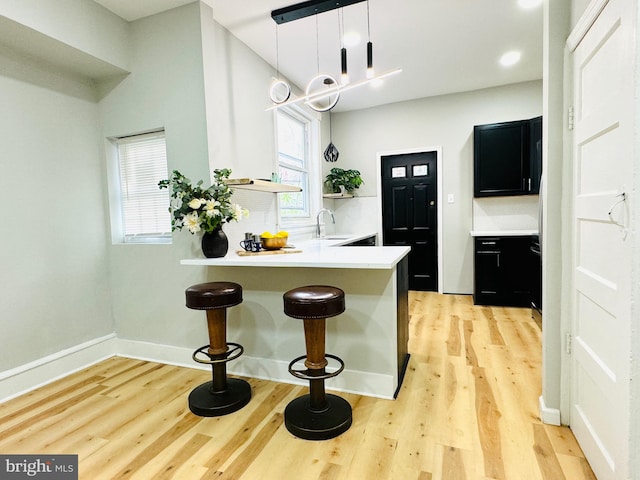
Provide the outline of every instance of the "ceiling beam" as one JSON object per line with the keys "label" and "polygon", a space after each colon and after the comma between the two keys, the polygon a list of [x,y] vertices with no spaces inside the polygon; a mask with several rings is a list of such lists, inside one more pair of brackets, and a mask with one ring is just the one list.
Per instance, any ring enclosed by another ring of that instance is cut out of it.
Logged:
{"label": "ceiling beam", "polygon": [[278,24],[285,23],[321,13],[359,3],[366,0],[311,0],[271,11],[271,18]]}

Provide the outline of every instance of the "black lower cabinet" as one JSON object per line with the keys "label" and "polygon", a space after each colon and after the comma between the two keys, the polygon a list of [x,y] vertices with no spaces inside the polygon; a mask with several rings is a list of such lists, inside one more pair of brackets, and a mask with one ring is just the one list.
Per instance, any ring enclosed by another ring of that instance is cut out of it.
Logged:
{"label": "black lower cabinet", "polygon": [[507,236],[503,237],[475,237],[475,268],[474,303],[478,305],[512,306],[527,307],[531,305],[535,267],[535,258],[530,249],[531,243],[531,236]]}

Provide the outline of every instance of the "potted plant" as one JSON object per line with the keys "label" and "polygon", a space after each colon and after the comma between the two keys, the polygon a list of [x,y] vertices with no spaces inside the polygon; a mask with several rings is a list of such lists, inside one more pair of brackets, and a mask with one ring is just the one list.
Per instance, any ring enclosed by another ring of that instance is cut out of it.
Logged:
{"label": "potted plant", "polygon": [[331,193],[347,193],[352,194],[364,183],[358,170],[352,169],[346,170],[334,167],[329,172],[326,177],[324,182],[330,194]]}

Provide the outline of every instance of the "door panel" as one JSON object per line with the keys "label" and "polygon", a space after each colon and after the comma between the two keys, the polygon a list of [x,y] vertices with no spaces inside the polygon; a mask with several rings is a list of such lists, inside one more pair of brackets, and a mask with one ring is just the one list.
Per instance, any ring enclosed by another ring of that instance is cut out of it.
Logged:
{"label": "door panel", "polygon": [[629,396],[631,245],[629,223],[628,187],[632,177],[633,139],[633,25],[631,21],[635,16],[633,0],[611,0],[575,50],[573,59],[575,126],[573,142],[574,172],[574,272],[573,291],[571,427],[596,475],[600,480],[628,478],[629,458],[629,429],[630,407]]}
{"label": "door panel", "polygon": [[437,152],[431,152],[382,156],[383,245],[411,245],[409,257],[409,288],[415,290],[437,290],[437,212],[436,208],[437,190]]}
{"label": "door panel", "polygon": [[429,198],[427,185],[417,185],[413,187],[413,198],[414,205],[412,209],[413,217],[412,222],[414,230],[427,230],[431,228],[429,214],[430,211],[428,207]]}

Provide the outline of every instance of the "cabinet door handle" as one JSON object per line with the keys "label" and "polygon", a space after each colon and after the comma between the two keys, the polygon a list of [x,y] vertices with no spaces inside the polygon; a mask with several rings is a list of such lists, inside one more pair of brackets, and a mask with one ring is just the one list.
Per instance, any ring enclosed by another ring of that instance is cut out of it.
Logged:
{"label": "cabinet door handle", "polygon": [[499,252],[496,256],[497,262],[497,267],[500,268],[500,254]]}
{"label": "cabinet door handle", "polygon": [[528,191],[531,191],[532,187],[532,181],[530,177],[528,180]]}

